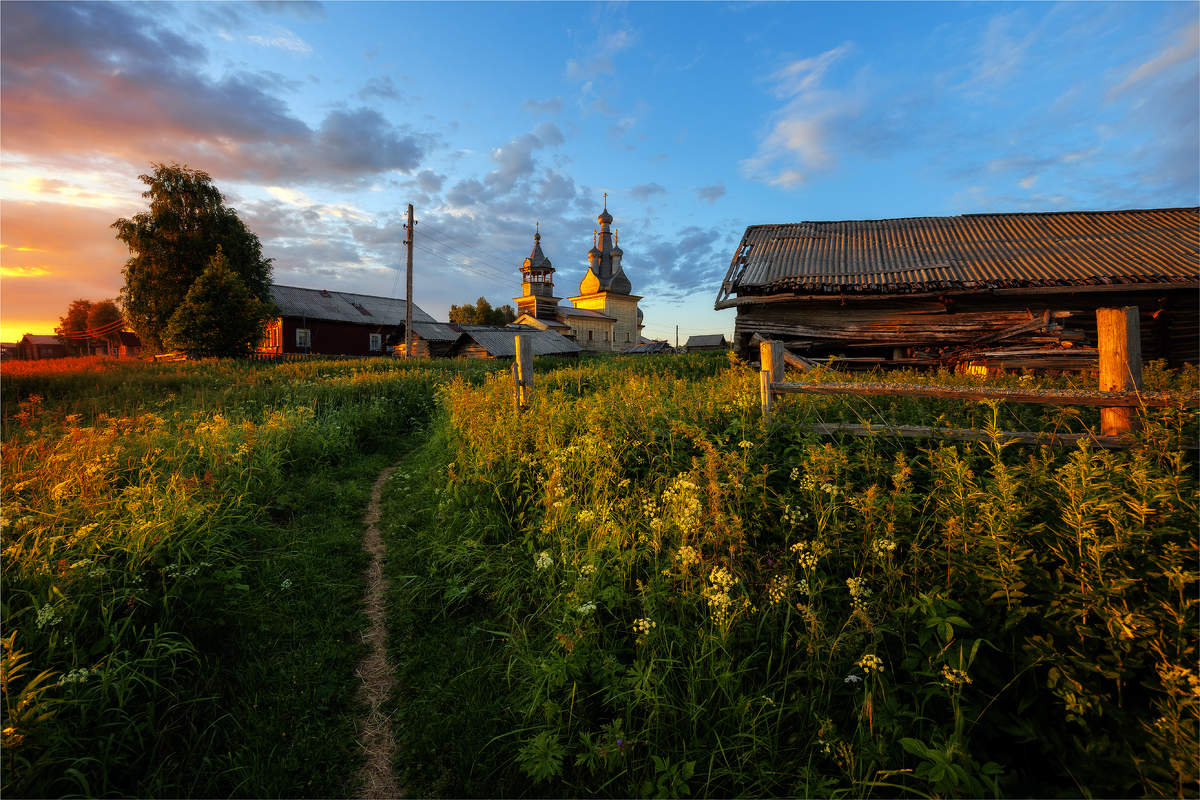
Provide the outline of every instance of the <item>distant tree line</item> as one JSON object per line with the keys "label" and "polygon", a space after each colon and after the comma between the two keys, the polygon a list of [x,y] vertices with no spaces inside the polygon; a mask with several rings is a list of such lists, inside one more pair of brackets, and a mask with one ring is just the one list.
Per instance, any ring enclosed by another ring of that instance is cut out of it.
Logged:
{"label": "distant tree line", "polygon": [[449,312],[449,321],[453,323],[475,325],[504,326],[516,320],[516,314],[513,308],[506,304],[495,309],[484,297],[479,297],[474,304],[451,305]]}

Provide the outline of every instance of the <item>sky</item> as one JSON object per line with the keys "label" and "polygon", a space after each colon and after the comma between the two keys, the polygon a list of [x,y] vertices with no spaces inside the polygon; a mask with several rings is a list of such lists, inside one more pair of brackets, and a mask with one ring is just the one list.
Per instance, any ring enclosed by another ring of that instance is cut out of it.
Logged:
{"label": "sky", "polygon": [[72,300],[117,297],[127,254],[110,225],[147,208],[139,176],[161,162],[204,169],[262,244],[280,284],[403,298],[406,204],[415,206],[414,303],[437,318],[481,295],[497,306],[520,294],[520,270],[538,223],[560,297],[576,295],[605,195],[650,339],[733,331],[734,310],[713,311],[714,298],[746,226],[753,224],[1007,212],[1196,206],[1200,196],[1200,3],[191,3],[4,3],[0,11],[0,340],[51,331]]}

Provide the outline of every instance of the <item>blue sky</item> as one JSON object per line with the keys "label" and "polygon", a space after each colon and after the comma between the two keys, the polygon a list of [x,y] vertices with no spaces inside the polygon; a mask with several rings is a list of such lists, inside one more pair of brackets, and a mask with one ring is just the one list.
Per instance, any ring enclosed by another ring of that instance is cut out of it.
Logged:
{"label": "blue sky", "polygon": [[624,261],[653,338],[732,330],[733,311],[713,312],[712,299],[747,224],[996,212],[1191,206],[1200,202],[1200,8],[1197,4],[783,3],[384,3],[6,4],[0,23],[3,237],[0,318],[4,340],[50,329],[72,299],[115,296],[125,255],[107,225],[144,207],[136,177],[154,162],[179,161],[207,171],[263,242],[279,283],[401,296],[405,206],[417,207],[416,302],[435,316],[482,295],[498,305],[520,293],[518,266],[530,248],[537,220],[561,297],[576,293],[605,191],[621,237]]}

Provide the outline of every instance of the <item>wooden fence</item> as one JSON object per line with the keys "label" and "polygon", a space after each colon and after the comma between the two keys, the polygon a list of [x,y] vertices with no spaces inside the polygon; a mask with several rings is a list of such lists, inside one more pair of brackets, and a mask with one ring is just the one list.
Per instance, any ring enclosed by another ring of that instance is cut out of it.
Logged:
{"label": "wooden fence", "polygon": [[[1099,365],[1099,386],[1096,392],[1009,389],[994,387],[973,387],[969,388],[878,383],[789,383],[784,381],[785,359],[802,369],[807,367],[802,360],[790,358],[781,341],[760,342],[760,381],[761,403],[764,422],[771,421],[775,396],[783,394],[837,394],[859,396],[883,395],[897,397],[922,397],[965,400],[997,400],[1020,403],[1099,406],[1101,410],[1101,434],[1054,434],[1030,432],[1000,432],[999,439],[1030,444],[1073,445],[1083,438],[1105,447],[1126,447],[1139,423],[1138,410],[1146,407],[1199,406],[1198,395],[1179,395],[1141,391],[1142,371],[1138,309],[1134,307],[1098,309],[1097,314]],[[912,426],[821,424],[812,427],[813,432],[823,435],[837,434],[870,435],[884,433],[907,438],[943,438],[961,440],[987,440],[994,435],[983,431]]]}

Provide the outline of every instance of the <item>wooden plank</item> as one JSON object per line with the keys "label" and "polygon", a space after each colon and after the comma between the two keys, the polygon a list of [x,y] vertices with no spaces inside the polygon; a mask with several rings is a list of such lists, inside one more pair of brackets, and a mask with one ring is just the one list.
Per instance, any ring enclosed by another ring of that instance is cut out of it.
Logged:
{"label": "wooden plank", "polygon": [[528,336],[516,335],[514,339],[514,370],[518,407],[522,409],[526,408],[531,401],[534,382],[533,371],[533,358],[532,341]]}
{"label": "wooden plank", "polygon": [[815,383],[772,383],[771,390],[777,393],[918,397],[965,400],[984,400],[993,399],[1021,403],[1110,407],[1172,407],[1181,403],[1187,407],[1200,407],[1200,393],[1188,395],[1157,392],[1127,393],[1008,389],[996,387],[974,388],[893,384],[874,382],[850,383]]}
{"label": "wooden plank", "polygon": [[[1104,392],[1131,392],[1141,388],[1142,382],[1142,370],[1139,309],[1135,306],[1127,306],[1119,308],[1099,308],[1096,312],[1099,358],[1099,389]],[[1101,411],[1101,430],[1106,435],[1120,435],[1137,429],[1139,422],[1135,409],[1123,407],[1103,407]]]}
{"label": "wooden plank", "polygon": [[760,393],[762,417],[764,423],[769,423],[772,415],[772,405],[773,395],[769,373],[765,370],[759,372],[760,384]]}
{"label": "wooden plank", "polygon": [[762,341],[760,345],[760,358],[761,370],[769,375],[770,383],[782,382],[784,378],[784,347],[782,342],[776,341]]}
{"label": "wooden plank", "polygon": [[[924,439],[944,439],[962,441],[991,441],[993,436],[990,432],[968,429],[944,429],[916,426],[897,426],[825,423],[811,425],[808,429],[819,435],[892,436],[901,438]],[[1078,434],[1059,434],[1021,431],[1015,432],[1002,431],[994,434],[1000,441],[1022,444],[1058,446],[1075,446],[1082,440],[1090,441],[1097,446],[1112,449],[1129,447],[1132,442],[1127,437],[1099,436],[1088,433]]]}

